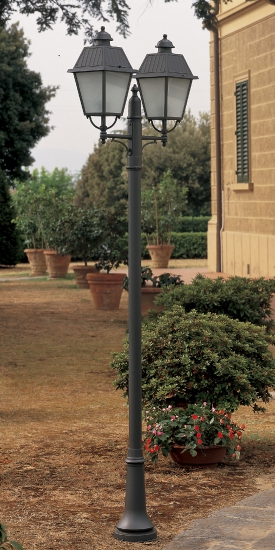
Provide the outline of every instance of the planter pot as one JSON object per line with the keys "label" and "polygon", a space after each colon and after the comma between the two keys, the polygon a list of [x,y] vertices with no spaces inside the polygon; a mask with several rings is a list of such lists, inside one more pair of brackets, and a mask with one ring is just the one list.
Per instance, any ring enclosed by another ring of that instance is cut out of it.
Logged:
{"label": "planter pot", "polygon": [[142,315],[145,315],[149,310],[150,309],[157,311],[161,311],[163,308],[163,306],[157,306],[154,302],[157,296],[162,290],[161,288],[151,286],[141,287],[141,311]]}
{"label": "planter pot", "polygon": [[58,254],[54,251],[44,251],[44,255],[45,255],[48,273],[50,278],[66,278],[71,258],[71,255],[66,255]]}
{"label": "planter pot", "polygon": [[152,267],[157,268],[167,268],[173,249],[174,249],[174,245],[147,245],[146,248],[148,249],[150,256],[152,260]]}
{"label": "planter pot", "polygon": [[94,305],[96,310],[118,310],[122,293],[123,287],[122,289],[123,281],[125,276],[124,273],[92,273],[87,275],[87,279],[92,296]]}
{"label": "planter pot", "polygon": [[96,273],[96,268],[93,266],[75,266],[71,269],[73,269],[76,281],[78,288],[83,289],[89,289],[89,285],[86,276],[89,273]]}
{"label": "planter pot", "polygon": [[214,468],[222,461],[225,456],[226,452],[226,447],[217,445],[218,446],[206,447],[204,449],[196,448],[197,455],[193,457],[188,450],[182,454],[183,446],[175,445],[170,453],[171,458],[181,467],[190,468]]}
{"label": "planter pot", "polygon": [[25,249],[24,251],[26,254],[31,267],[31,276],[36,276],[45,275],[47,271],[46,259],[45,258],[44,253],[44,249]]}

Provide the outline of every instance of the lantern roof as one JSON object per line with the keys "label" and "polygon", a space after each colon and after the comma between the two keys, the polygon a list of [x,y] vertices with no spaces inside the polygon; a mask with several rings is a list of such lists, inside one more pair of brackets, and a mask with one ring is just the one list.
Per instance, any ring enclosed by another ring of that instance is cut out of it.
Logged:
{"label": "lantern roof", "polygon": [[173,45],[171,41],[167,39],[167,35],[163,35],[163,39],[159,41],[156,47],[158,48],[158,53],[152,54],[147,54],[136,75],[136,78],[149,77],[165,77],[163,76],[180,78],[197,79],[198,77],[194,76],[191,71],[183,55],[179,54],[174,54],[172,51]]}
{"label": "lantern roof", "polygon": [[101,31],[97,35],[95,39],[95,45],[86,47],[84,47],[73,69],[70,69],[66,72],[73,73],[80,72],[103,71],[113,71],[133,73],[134,71],[126,55],[121,47],[112,47],[109,42],[113,40],[110,35],[110,34],[105,31],[105,27],[101,27]]}

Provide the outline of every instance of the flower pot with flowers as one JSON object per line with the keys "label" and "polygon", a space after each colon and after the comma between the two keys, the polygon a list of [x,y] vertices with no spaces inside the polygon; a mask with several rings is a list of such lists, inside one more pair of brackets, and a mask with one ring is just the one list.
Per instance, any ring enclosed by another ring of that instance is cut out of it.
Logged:
{"label": "flower pot with flowers", "polygon": [[[149,310],[161,311],[164,307],[155,305],[155,300],[159,293],[163,290],[161,289],[169,287],[173,288],[176,286],[184,284],[179,276],[168,273],[164,273],[157,276],[154,276],[152,271],[150,267],[146,266],[141,268],[141,311],[142,315],[146,315]],[[124,276],[123,287],[127,292],[129,285],[129,280],[128,276]]]}
{"label": "flower pot with flowers", "polygon": [[170,453],[171,458],[180,466],[189,468],[196,467],[213,467],[218,465],[227,453],[234,459],[239,459],[241,448],[240,442],[245,425],[238,426],[231,420],[230,415],[223,410],[218,410],[204,402],[200,405],[188,405],[185,409],[170,406],[160,409],[153,407],[145,412],[146,432],[144,439],[145,452],[150,456],[152,461],[157,461],[160,450],[165,457]]}

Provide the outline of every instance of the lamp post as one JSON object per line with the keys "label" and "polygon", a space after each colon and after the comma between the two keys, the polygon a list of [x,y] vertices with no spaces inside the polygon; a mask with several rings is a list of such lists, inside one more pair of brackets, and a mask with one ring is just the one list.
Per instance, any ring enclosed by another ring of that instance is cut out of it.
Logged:
{"label": "lamp post", "polygon": [[[127,469],[125,511],[113,534],[116,539],[132,542],[142,542],[155,540],[158,534],[147,514],[146,507],[144,472],[144,461],[141,443],[142,439],[142,398],[141,343],[141,282],[140,278],[141,260],[141,190],[142,144],[143,139],[153,143],[160,140],[165,147],[167,140],[167,134],[182,120],[193,79],[198,78],[193,76],[183,56],[172,52],[173,44],[164,36],[157,46],[158,53],[146,56],[138,72],[133,70],[122,48],[115,48],[110,45],[111,37],[102,26],[93,46],[84,48],[73,69],[68,70],[74,75],[84,114],[100,132],[100,138],[104,144],[107,138],[117,141],[127,148],[128,192],[129,220],[128,224],[129,242],[129,447],[126,460]],[[135,71],[138,86],[134,85],[128,108],[128,128],[126,136],[106,133],[123,113],[132,76]],[[146,116],[161,136],[142,136],[141,99]],[[110,127],[105,126],[107,116],[115,116],[115,121]],[[91,116],[100,116],[101,120],[100,126],[95,125]],[[168,130],[166,125],[169,120],[175,121],[173,128]],[[161,129],[154,125],[154,121],[161,121]],[[139,91],[142,99],[137,96]],[[127,144],[120,140],[127,140]]]}

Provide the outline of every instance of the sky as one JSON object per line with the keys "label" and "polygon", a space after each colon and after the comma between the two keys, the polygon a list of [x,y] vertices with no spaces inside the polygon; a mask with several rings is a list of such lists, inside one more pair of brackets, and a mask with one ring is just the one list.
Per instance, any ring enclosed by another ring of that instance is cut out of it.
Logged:
{"label": "sky", "polygon": [[[30,50],[31,55],[28,59],[28,67],[40,73],[42,77],[43,85],[59,86],[56,96],[46,106],[51,111],[50,124],[53,128],[47,137],[42,138],[32,152],[35,161],[32,167],[40,169],[43,165],[49,172],[56,168],[66,168],[73,174],[78,173],[87,160],[99,138],[99,131],[95,129],[83,114],[73,75],[66,72],[73,67],[84,46],[84,32],[76,36],[67,36],[64,23],[57,23],[52,29],[39,34],[36,28],[35,16],[23,16],[15,13],[12,22],[19,21],[26,37],[31,41]],[[194,11],[191,7],[192,0],[180,0],[166,4],[163,0],[153,0],[150,6],[148,0],[128,0],[131,9],[129,18],[131,35],[125,39],[117,33],[115,22],[104,23],[100,21],[92,21],[94,28],[99,30],[103,23],[113,38],[112,46],[122,46],[134,70],[138,69],[147,53],[157,53],[156,44],[166,34],[175,47],[172,52],[183,54],[193,74],[200,78],[193,82],[187,106],[196,117],[203,111],[210,112],[209,32],[202,29],[201,21],[194,16]],[[124,126],[119,120],[111,131],[120,129]],[[127,102],[124,114],[127,117]]]}

